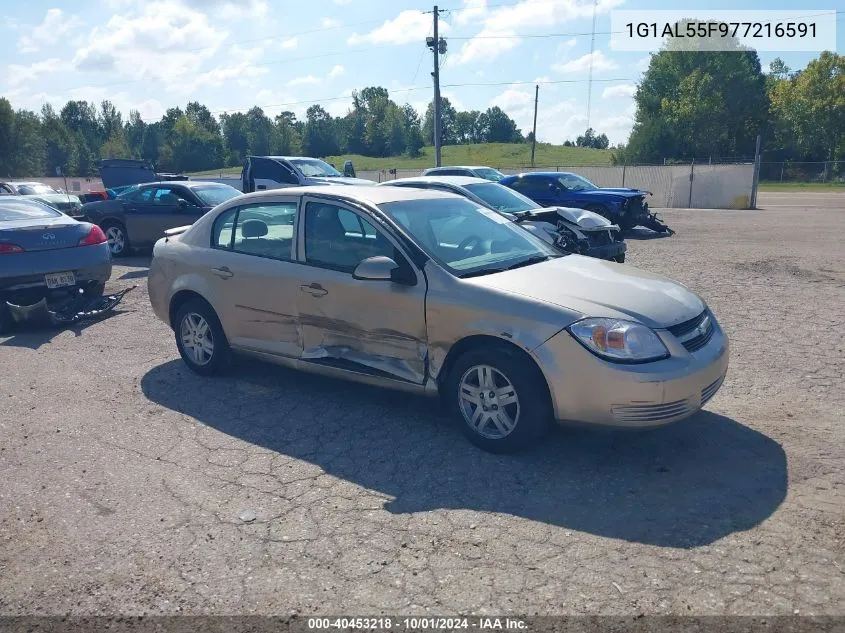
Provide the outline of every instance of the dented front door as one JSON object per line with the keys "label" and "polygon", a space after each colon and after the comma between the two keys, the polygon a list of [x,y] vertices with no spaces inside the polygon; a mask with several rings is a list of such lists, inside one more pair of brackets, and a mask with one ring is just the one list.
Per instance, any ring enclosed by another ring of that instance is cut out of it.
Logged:
{"label": "dented front door", "polygon": [[304,222],[300,230],[301,243],[300,260],[304,262],[297,302],[303,347],[302,359],[421,384],[425,381],[427,355],[425,313],[425,279],[417,272],[417,285],[400,285],[387,280],[354,280],[352,273],[361,260],[380,255],[403,260],[405,256],[392,240],[362,213],[338,204],[306,199],[301,211]]}

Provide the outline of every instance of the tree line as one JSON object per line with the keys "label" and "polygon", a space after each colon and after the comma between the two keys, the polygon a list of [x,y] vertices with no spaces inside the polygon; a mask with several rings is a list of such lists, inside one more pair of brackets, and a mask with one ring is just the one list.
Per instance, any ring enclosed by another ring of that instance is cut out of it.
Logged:
{"label": "tree line", "polygon": [[[0,97],[0,177],[54,175],[59,167],[64,175],[88,176],[96,174],[96,161],[101,158],[137,158],[147,160],[164,172],[193,172],[240,165],[247,155],[304,155],[320,157],[348,153],[376,156],[419,155],[423,146],[433,141],[433,104],[422,118],[411,105],[397,105],[384,87],[368,87],[352,93],[352,105],[346,116],[334,117],[318,104],[308,107],[304,121],[288,110],[271,117],[259,107],[215,116],[205,105],[195,102],[168,109],[159,121],[148,123],[133,109],[126,120],[111,102],[68,101],[58,112],[48,103],[40,111],[14,110],[7,99]],[[442,116],[441,139],[444,144],[526,141],[515,123],[504,111],[495,106],[483,111],[457,111],[445,97],[441,104]]]}
{"label": "tree line", "polygon": [[823,52],[802,70],[794,71],[778,58],[770,64],[769,73],[764,73],[756,51],[745,48],[735,40],[728,43],[731,51],[676,50],[671,44],[651,57],[650,64],[635,95],[636,109],[635,124],[626,146],[615,153],[615,159],[630,164],[660,163],[667,159],[679,162],[706,159],[748,159],[754,156],[758,133],[763,139],[763,161],[838,161],[845,158],[845,57],[832,52]]}

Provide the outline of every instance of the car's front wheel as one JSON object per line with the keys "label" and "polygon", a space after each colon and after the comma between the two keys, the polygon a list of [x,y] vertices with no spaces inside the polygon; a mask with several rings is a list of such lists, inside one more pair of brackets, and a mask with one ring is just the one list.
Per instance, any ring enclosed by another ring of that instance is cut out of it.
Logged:
{"label": "car's front wheel", "polygon": [[471,442],[484,450],[495,453],[513,453],[537,441],[549,428],[552,416],[551,406],[543,375],[533,362],[521,352],[502,345],[473,349],[459,357],[450,371],[446,386],[446,397],[455,419]]}
{"label": "car's front wheel", "polygon": [[130,247],[129,238],[124,225],[118,222],[107,222],[102,227],[106,236],[107,240],[112,256],[117,257],[125,256],[129,253]]}
{"label": "car's front wheel", "polygon": [[175,336],[180,355],[189,368],[201,375],[211,375],[219,371],[227,362],[229,355],[228,342],[215,312],[206,302],[200,299],[191,299],[179,308],[175,321]]}

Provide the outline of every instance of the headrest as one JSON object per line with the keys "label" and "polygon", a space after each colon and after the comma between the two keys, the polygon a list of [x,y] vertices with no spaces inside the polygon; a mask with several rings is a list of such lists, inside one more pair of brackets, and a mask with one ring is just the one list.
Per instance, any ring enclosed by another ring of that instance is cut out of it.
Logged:
{"label": "headrest", "polygon": [[264,221],[256,219],[251,219],[244,221],[241,225],[241,233],[244,238],[251,238],[262,237],[268,234],[268,226]]}

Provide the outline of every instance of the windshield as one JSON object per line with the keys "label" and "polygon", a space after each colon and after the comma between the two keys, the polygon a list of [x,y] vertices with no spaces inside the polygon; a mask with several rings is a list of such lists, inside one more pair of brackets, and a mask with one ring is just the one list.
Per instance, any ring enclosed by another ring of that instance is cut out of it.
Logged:
{"label": "windshield", "polygon": [[516,213],[543,208],[540,205],[519,193],[509,188],[499,184],[490,182],[492,183],[483,183],[466,185],[465,188],[483,201],[492,208],[504,213]]}
{"label": "windshield", "polygon": [[60,217],[62,214],[45,205],[25,200],[20,200],[10,201],[4,200],[0,202],[0,222],[7,221],[15,221],[48,218]]}
{"label": "windshield", "polygon": [[122,198],[127,196],[139,189],[140,185],[134,184],[136,185],[131,185],[113,188],[112,190],[115,194],[117,198]]}
{"label": "windshield", "polygon": [[27,195],[50,194],[59,193],[55,189],[43,184],[24,184],[17,187],[18,191],[20,195]]}
{"label": "windshield", "polygon": [[342,177],[342,174],[330,165],[322,160],[321,159],[292,159],[290,162],[294,164],[306,177]]}
{"label": "windshield", "polygon": [[212,185],[193,187],[192,190],[203,203],[208,206],[214,207],[243,193],[228,185],[222,184],[218,185]]}
{"label": "windshield", "polygon": [[504,178],[504,174],[492,168],[478,168],[474,170],[474,171],[477,176],[481,178],[495,182],[497,182]]}
{"label": "windshield", "polygon": [[595,190],[599,188],[588,180],[580,176],[573,174],[565,174],[558,175],[557,179],[566,189],[576,191]]}
{"label": "windshield", "polygon": [[380,204],[380,208],[405,229],[409,236],[430,256],[451,273],[462,277],[501,271],[505,268],[535,259],[540,260],[559,255],[552,247],[497,212],[479,206],[465,198],[410,200]]}

